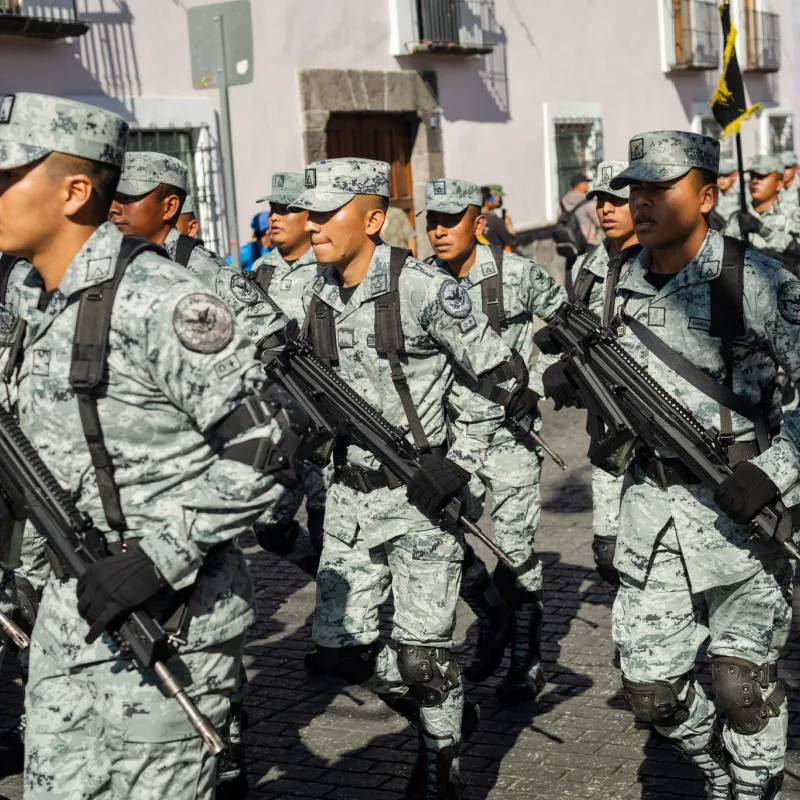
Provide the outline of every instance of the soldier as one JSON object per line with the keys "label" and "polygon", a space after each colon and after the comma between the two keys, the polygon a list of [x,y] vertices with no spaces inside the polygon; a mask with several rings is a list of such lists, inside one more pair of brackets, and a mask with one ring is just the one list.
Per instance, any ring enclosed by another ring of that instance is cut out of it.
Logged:
{"label": "soldier", "polygon": [[[629,190],[627,186],[616,189],[611,188],[610,181],[628,167],[628,161],[607,161],[597,167],[598,182],[587,194],[587,199],[595,200],[597,212],[606,237],[601,244],[588,254],[579,257],[574,267],[573,283],[576,301],[584,303],[608,324],[609,313],[604,309],[609,291],[613,294],[613,279],[607,278],[613,266],[618,271],[620,262],[634,255],[637,239],[628,202]],[[598,573],[612,585],[618,585],[620,580],[612,564],[623,478],[613,476],[600,468],[592,468],[593,519],[593,552]]]}
{"label": "soldier", "polygon": [[[501,702],[525,702],[534,699],[546,682],[541,667],[540,646],[543,615],[542,565],[533,549],[540,516],[540,481],[541,453],[529,440],[504,427],[496,433],[471,483],[472,516],[479,520],[487,490],[492,493],[492,514],[495,542],[515,561],[516,572],[499,563],[491,578],[484,562],[468,545],[460,593],[479,619],[479,639],[472,659],[463,672],[466,678],[475,683],[486,679],[498,668],[508,644],[512,642],[510,666],[496,692]],[[482,307],[493,329],[526,366],[531,362],[533,351],[533,316],[548,321],[567,300],[564,290],[539,265],[514,254],[504,254],[502,248],[477,244],[485,225],[480,187],[467,181],[444,179],[427,183],[425,210],[428,236],[435,253],[434,264],[451,274],[469,296],[473,307]],[[461,421],[473,394],[463,383],[455,382],[447,400],[452,435],[467,436],[469,426]],[[536,412],[537,394],[531,392],[521,412]]]}
{"label": "soldier", "polygon": [[795,182],[799,167],[797,155],[794,151],[787,150],[782,152],[779,156],[783,167],[783,187],[780,198],[781,202],[784,207],[793,209],[800,206],[800,188]]}
{"label": "soldier", "polygon": [[176,227],[180,233],[197,239],[199,232],[199,224],[195,212],[194,199],[191,194],[187,194],[186,198],[182,206]]}
{"label": "soldier", "polygon": [[[269,225],[275,249],[254,263],[252,273],[253,279],[282,311],[287,319],[304,319],[303,294],[305,285],[317,276],[319,270],[305,225],[307,221],[307,211],[288,208],[304,190],[304,175],[300,173],[280,172],[272,175],[272,193],[256,202],[270,202]],[[322,468],[308,462],[304,468],[303,479],[296,487],[287,490],[281,498],[254,527],[259,542],[265,549],[287,557],[311,574],[315,575],[322,543],[325,503],[325,483]],[[301,529],[295,518],[305,495],[308,520],[308,532],[300,537]],[[293,551],[298,537],[301,543],[296,556]],[[310,552],[302,550],[306,540],[310,540]]]}
{"label": "soldier", "polygon": [[[234,540],[262,511],[277,488],[274,478],[254,470],[252,452],[261,446],[277,455],[288,436],[284,396],[265,384],[252,344],[236,327],[231,311],[184,269],[128,240],[106,219],[122,167],[128,126],[119,116],[91,106],[45,95],[23,93],[4,97],[0,141],[0,249],[26,257],[34,266],[21,287],[16,345],[21,347],[15,382],[20,425],[59,483],[102,532],[110,552],[76,581],[57,565],[45,588],[32,641],[27,692],[25,797],[37,798],[212,798],[216,764],[176,701],[165,698],[153,673],[134,669],[107,632],[145,602],[182,644],[174,666],[196,704],[217,727],[225,721],[239,672],[245,631],[255,618],[252,586],[244,557]],[[181,602],[186,611],[177,629],[167,621],[157,597]],[[70,376],[102,375],[96,392]],[[249,410],[256,404],[264,415],[256,424]],[[107,340],[107,360],[98,356]]]}
{"label": "soldier", "polygon": [[180,211],[187,193],[188,170],[183,162],[170,156],[153,152],[126,153],[123,173],[108,217],[124,235],[138,236],[163,246],[170,258],[184,266],[233,311],[238,326],[260,349],[272,343],[272,337],[288,323],[280,310],[257,286],[197,240],[181,234],[176,227]]}
{"label": "soldier", "polygon": [[800,208],[783,208],[780,192],[782,185],[782,164],[777,156],[756,155],[749,160],[746,172],[749,173],[749,190],[752,200],[752,209],[743,214],[739,213],[732,216],[726,231],[730,236],[741,237],[743,233],[749,235],[749,245],[782,262],[791,273],[800,274]]}
{"label": "soldier", "polygon": [[[328,491],[324,544],[317,581],[317,602],[313,633],[322,668],[347,680],[367,687],[420,727],[420,755],[405,796],[429,800],[460,797],[458,770],[463,708],[465,735],[475,722],[474,708],[464,705],[462,683],[451,649],[463,549],[461,537],[436,527],[441,509],[468,484],[471,474],[481,467],[490,437],[503,422],[503,408],[475,394],[466,402],[461,421],[470,425],[447,447],[444,399],[452,374],[449,359],[456,358],[464,368],[496,385],[511,415],[524,391],[524,376],[515,377],[510,352],[459,284],[439,270],[409,257],[407,251],[391,248],[379,241],[389,197],[390,167],[387,163],[351,158],[312,163],[305,171],[306,190],[290,208],[310,211],[307,226],[318,262],[329,265],[305,291],[306,318],[304,326],[318,356],[329,361],[353,390],[411,437],[422,452],[422,465],[406,489],[368,453],[346,439],[339,440],[334,451],[334,480]],[[393,638],[398,644],[397,652],[380,642],[378,611],[391,588],[395,607]]]}
{"label": "soldier", "polygon": [[719,194],[715,211],[719,218],[719,226],[715,225],[714,227],[723,231],[732,214],[740,210],[739,175],[736,163],[733,159],[727,158],[720,161],[720,170],[717,182]]}
{"label": "soldier", "polygon": [[[716,202],[719,143],[711,138],[679,131],[641,133],[630,142],[631,166],[611,181],[612,189],[629,185],[634,225],[643,251],[624,266],[616,293],[625,328],[618,343],[668,392],[686,406],[705,429],[719,431],[722,450],[735,470],[714,492],[704,486],[674,454],[639,451],[628,470],[621,505],[615,563],[622,579],[613,610],[613,636],[620,653],[625,696],[636,716],[670,739],[704,774],[709,798],[762,800],[780,797],[786,741],[787,713],[785,690],[778,679],[778,657],[790,630],[793,565],[777,546],[753,537],[748,524],[765,505],[781,497],[788,507],[800,501],[799,411],[787,413],[781,434],[769,444],[769,432],[777,429],[782,415],[774,392],[778,363],[794,381],[800,376],[800,282],[772,260],[708,228],[707,215]],[[708,640],[715,699],[725,712],[724,728],[719,725],[716,709],[692,674],[699,648]],[[546,387],[570,403],[575,397],[555,367],[544,375]]]}

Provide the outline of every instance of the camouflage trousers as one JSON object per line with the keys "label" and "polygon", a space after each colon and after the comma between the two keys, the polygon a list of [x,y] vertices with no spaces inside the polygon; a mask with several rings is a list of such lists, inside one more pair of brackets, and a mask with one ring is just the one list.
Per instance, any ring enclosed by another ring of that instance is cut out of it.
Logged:
{"label": "camouflage trousers", "polygon": [[[673,681],[692,673],[701,646],[708,640],[708,652],[710,657],[735,656],[760,664],[776,661],[788,637],[792,613],[791,592],[794,565],[780,556],[763,560],[764,567],[753,576],[737,583],[694,593],[690,587],[674,527],[671,522],[660,537],[655,549],[644,584],[635,583],[624,574],[613,608],[613,639],[620,653],[622,672],[629,680],[642,682]],[[739,764],[744,772],[761,772],[761,777],[774,775],[783,768],[788,723],[786,700],[777,715],[758,734],[742,735],[724,725],[723,737],[735,774]],[[714,704],[708,699],[699,683],[690,680],[681,694],[684,700],[692,687],[696,693],[685,722],[673,727],[655,727],[685,752],[707,746],[717,714]],[[775,684],[764,692],[765,699],[775,689]]]}
{"label": "camouflage trousers", "polygon": [[[451,534],[432,528],[403,535],[370,548],[360,543],[360,532],[353,544],[346,544],[326,532],[317,581],[317,596],[312,638],[316,644],[329,648],[342,648],[371,644],[379,639],[379,609],[392,591],[394,602],[392,639],[400,643],[451,648],[463,555],[463,541]],[[461,742],[461,723],[463,711],[463,689],[459,675],[458,684],[438,707],[420,709],[423,727],[427,733],[455,743]],[[376,657],[374,673],[364,686],[379,695],[405,695],[407,690],[398,668],[396,650],[384,645]]]}
{"label": "camouflage trousers", "polygon": [[[493,537],[496,544],[507,553],[515,565],[524,564],[534,552],[534,541],[541,515],[540,480],[542,458],[540,453],[534,448],[509,437],[490,447],[482,466],[472,477],[469,487],[468,511],[470,518],[476,521],[481,517],[488,489],[492,496]],[[517,577],[517,582],[524,591],[533,592],[541,590],[543,582],[541,561]],[[476,553],[464,578],[465,583],[484,584],[489,570]]]}
{"label": "camouflage trousers", "polygon": [[593,516],[592,527],[594,536],[613,536],[617,534],[621,499],[624,476],[615,477],[600,468],[592,467],[592,486]]}

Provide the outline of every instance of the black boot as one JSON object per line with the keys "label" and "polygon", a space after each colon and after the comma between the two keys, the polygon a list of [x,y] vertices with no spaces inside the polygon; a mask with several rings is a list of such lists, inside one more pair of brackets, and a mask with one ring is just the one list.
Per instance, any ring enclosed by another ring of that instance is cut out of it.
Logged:
{"label": "black boot", "polygon": [[15,727],[0,735],[0,778],[21,773],[24,768],[25,717],[23,712]]}
{"label": "black boot", "polygon": [[287,524],[266,524],[258,522],[254,523],[253,530],[259,545],[265,550],[284,557],[290,553],[294,547],[299,533],[300,527],[297,521],[293,520]]}
{"label": "black boot", "polygon": [[697,749],[679,748],[683,755],[703,773],[708,800],[732,800],[732,783],[728,765],[729,760],[724,745],[721,726],[717,719],[708,742],[704,747]]}
{"label": "black boot", "polygon": [[406,800],[462,800],[462,791],[459,772],[458,757],[461,745],[450,745],[440,749],[436,747],[438,740],[420,733],[417,759],[405,795]]}
{"label": "black boot", "polygon": [[515,704],[534,701],[546,683],[541,664],[541,629],[543,618],[542,592],[518,592],[526,598],[513,610],[514,622],[514,632],[509,669],[496,691],[496,696],[501,703]]}
{"label": "black boot", "polygon": [[216,800],[238,800],[247,796],[248,792],[242,733],[246,720],[246,716],[241,703],[232,703],[224,734],[228,748],[219,757],[216,782]]}

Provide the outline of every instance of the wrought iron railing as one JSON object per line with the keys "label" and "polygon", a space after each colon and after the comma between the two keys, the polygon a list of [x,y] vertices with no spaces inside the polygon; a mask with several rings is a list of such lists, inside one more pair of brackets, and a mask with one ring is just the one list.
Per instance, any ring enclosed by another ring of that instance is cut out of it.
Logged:
{"label": "wrought iron railing", "polygon": [[75,22],[79,20],[77,5],[77,0],[0,0],[0,14],[12,14],[44,21],[65,22]]}
{"label": "wrought iron railing", "polygon": [[497,27],[495,16],[495,0],[417,0],[418,42],[414,49],[432,52],[483,53],[491,52],[492,46],[491,38],[484,35],[496,31]]}
{"label": "wrought iron railing", "polygon": [[603,144],[602,121],[597,118],[559,118],[554,121],[554,128],[558,190],[558,197],[562,197],[570,190],[572,177],[577,173],[585,173],[590,180],[594,178],[597,166],[603,159]]}
{"label": "wrought iron railing", "polygon": [[84,34],[88,29],[89,25],[80,18],[77,6],[77,0],[0,0],[0,33],[54,39]]}
{"label": "wrought iron railing", "polygon": [[673,14],[675,49],[674,67],[685,69],[714,69],[720,65],[720,45],[721,37],[717,4],[708,0],[673,0]]}
{"label": "wrought iron railing", "polygon": [[750,71],[771,72],[779,70],[781,61],[780,18],[778,14],[747,8],[745,12],[745,25],[747,58],[746,67]]}

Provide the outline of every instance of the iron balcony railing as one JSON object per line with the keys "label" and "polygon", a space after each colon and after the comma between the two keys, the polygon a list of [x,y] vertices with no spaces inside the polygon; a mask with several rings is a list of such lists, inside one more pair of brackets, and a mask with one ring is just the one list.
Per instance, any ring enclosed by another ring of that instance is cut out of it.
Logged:
{"label": "iron balcony railing", "polygon": [[77,7],[77,0],[0,0],[0,33],[27,36],[36,38],[55,39],[81,35],[88,31],[89,25],[80,19]]}
{"label": "iron balcony railing", "polygon": [[751,71],[766,72],[774,72],[779,70],[781,59],[780,18],[778,14],[747,8],[745,12],[745,25],[747,57],[747,69]]}
{"label": "iron balcony railing", "polygon": [[484,35],[495,32],[497,27],[495,16],[495,0],[417,0],[418,41],[412,49],[417,52],[428,52],[470,54],[490,53],[493,48],[491,38]]}
{"label": "iron balcony railing", "polygon": [[721,39],[717,3],[709,0],[673,0],[673,15],[675,46],[674,67],[678,69],[716,69],[720,63],[720,43]]}

